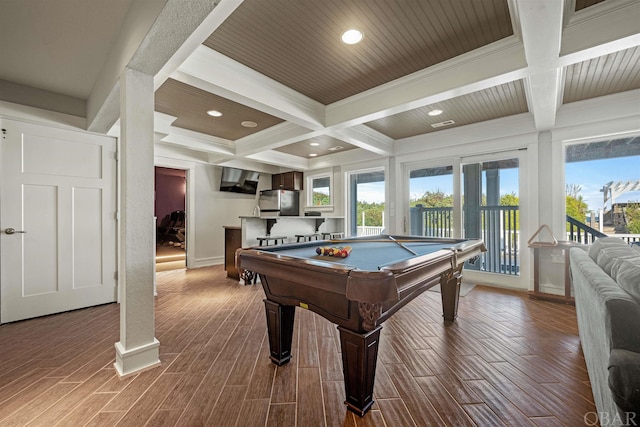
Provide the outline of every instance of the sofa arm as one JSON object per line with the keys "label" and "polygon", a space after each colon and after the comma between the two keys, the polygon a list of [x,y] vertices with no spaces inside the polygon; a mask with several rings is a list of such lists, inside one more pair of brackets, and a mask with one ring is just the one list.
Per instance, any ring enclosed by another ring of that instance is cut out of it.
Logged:
{"label": "sofa arm", "polygon": [[621,349],[612,349],[610,356],[608,369],[609,373],[608,383],[613,396],[614,401],[623,412],[640,414],[640,353],[630,351]]}
{"label": "sofa arm", "polygon": [[610,340],[609,344],[611,349],[621,349],[628,350],[632,352],[640,353],[640,327],[635,326],[640,324],[640,305],[630,296],[621,289],[617,292],[609,292],[605,298],[606,314],[605,324],[610,336]]}

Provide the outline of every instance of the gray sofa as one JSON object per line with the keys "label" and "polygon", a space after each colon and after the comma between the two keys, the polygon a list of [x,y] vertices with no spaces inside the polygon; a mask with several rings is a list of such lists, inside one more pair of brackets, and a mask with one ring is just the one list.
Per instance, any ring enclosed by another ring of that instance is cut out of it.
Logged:
{"label": "gray sofa", "polygon": [[580,338],[601,425],[640,425],[640,251],[630,246],[622,240],[614,237],[605,237],[597,240],[586,249],[572,248],[570,252],[570,266],[575,299]]}

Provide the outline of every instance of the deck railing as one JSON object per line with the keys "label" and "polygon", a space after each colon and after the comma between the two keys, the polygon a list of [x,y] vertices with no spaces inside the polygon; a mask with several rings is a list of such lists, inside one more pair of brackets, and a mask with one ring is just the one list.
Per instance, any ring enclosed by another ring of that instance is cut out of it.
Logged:
{"label": "deck railing", "polygon": [[567,240],[573,241],[585,244],[591,244],[597,237],[606,237],[608,236],[621,238],[630,244],[635,243],[640,243],[640,234],[605,234],[567,215],[566,217],[568,230],[567,233]]}
{"label": "deck railing", "polygon": [[484,271],[499,273],[510,275],[518,275],[520,263],[520,236],[518,218],[519,206],[480,206],[481,220],[481,237],[485,243],[487,250],[484,254]]}
{"label": "deck railing", "polygon": [[384,227],[380,226],[357,226],[357,236],[367,236],[378,235],[382,233],[384,229]]}
{"label": "deck railing", "polygon": [[601,237],[606,237],[607,235],[573,218],[566,214],[567,228],[567,236],[568,240],[585,244],[591,244],[596,238]]}
{"label": "deck railing", "polygon": [[[523,245],[520,240],[519,219],[519,206],[480,206],[480,236],[488,249],[482,256],[478,268],[483,271],[512,275],[518,275],[520,267],[520,249]],[[453,237],[453,208],[447,207],[428,208],[419,205],[411,208],[411,223],[410,234],[432,237]],[[567,215],[567,233],[566,240],[589,244],[599,237],[606,237],[607,235]],[[640,244],[640,234],[611,234],[626,241],[630,244]]]}
{"label": "deck railing", "polygon": [[[481,262],[477,264],[482,271],[514,275],[519,274],[519,250],[520,246],[518,224],[519,206],[480,206],[481,222],[480,226],[481,236],[488,250],[481,257]],[[453,237],[453,207],[424,207],[419,205],[411,208],[411,234],[432,237]]]}

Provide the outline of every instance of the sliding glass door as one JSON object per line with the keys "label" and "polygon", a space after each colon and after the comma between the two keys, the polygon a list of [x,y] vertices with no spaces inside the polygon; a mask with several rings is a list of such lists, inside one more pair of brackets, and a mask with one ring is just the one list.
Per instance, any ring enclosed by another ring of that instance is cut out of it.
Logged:
{"label": "sliding glass door", "polygon": [[522,258],[528,259],[527,238],[521,234],[521,168],[526,150],[492,155],[453,159],[450,164],[429,163],[405,165],[404,170],[408,193],[403,229],[406,234],[432,237],[482,239],[487,248],[480,261],[465,268],[490,273],[514,277],[509,282],[520,281]]}
{"label": "sliding glass door", "polygon": [[462,164],[463,237],[483,240],[488,251],[483,255],[483,263],[475,265],[476,269],[499,274],[520,275],[520,257],[522,240],[520,235],[519,182],[519,158],[507,158],[500,160],[490,160],[466,163]]}

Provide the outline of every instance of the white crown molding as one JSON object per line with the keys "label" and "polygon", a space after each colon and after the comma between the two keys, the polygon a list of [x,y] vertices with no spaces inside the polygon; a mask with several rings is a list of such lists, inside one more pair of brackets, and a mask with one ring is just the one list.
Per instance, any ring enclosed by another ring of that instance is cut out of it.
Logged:
{"label": "white crown molding", "polygon": [[87,121],[84,117],[75,116],[67,114],[24,105],[5,101],[0,101],[0,117],[33,123],[53,125],[65,128],[73,128],[73,130],[85,130]]}

